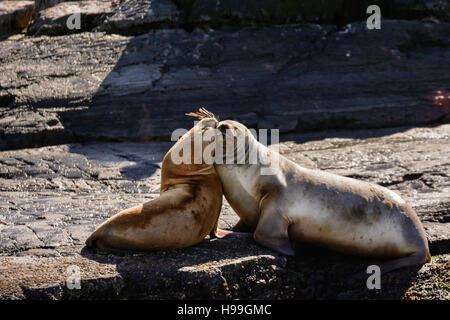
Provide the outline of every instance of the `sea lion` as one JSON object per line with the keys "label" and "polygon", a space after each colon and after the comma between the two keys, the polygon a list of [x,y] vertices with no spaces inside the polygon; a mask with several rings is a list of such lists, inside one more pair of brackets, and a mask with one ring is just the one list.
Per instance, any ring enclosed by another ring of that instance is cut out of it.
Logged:
{"label": "sea lion", "polygon": [[[209,232],[212,237],[219,236],[217,226],[222,203],[222,190],[221,183],[212,164],[199,163],[195,164],[193,151],[189,163],[174,164],[172,152],[180,152],[180,147],[184,142],[193,150],[194,138],[195,134],[201,134],[209,128],[215,128],[218,122],[211,113],[203,113],[204,118],[178,140],[167,153],[164,158],[162,164],[160,197],[136,207],[127,209],[113,216],[98,227],[86,241],[87,246],[109,251],[120,250],[167,250],[187,247],[198,243],[203,240]],[[208,142],[203,141],[203,148]]]}
{"label": "sea lion", "polygon": [[[221,133],[225,141],[232,141],[233,163],[227,164],[223,161],[214,165],[222,183],[224,196],[239,216],[243,224],[255,229],[253,236],[257,243],[288,256],[295,254],[289,240],[310,243],[349,254],[394,259],[381,266],[381,272],[386,272],[402,267],[423,264],[430,261],[430,256],[427,239],[424,229],[415,211],[397,194],[382,186],[322,171],[304,168],[258,142],[246,126],[236,121],[226,120],[220,122],[217,128]],[[239,159],[249,159],[249,154],[257,154],[259,161],[255,164],[237,164]],[[245,145],[240,147],[246,154],[237,154],[237,141],[244,141]],[[226,149],[231,143],[226,142],[222,144],[224,155],[228,155]],[[269,175],[261,175],[262,168],[271,171]]]}

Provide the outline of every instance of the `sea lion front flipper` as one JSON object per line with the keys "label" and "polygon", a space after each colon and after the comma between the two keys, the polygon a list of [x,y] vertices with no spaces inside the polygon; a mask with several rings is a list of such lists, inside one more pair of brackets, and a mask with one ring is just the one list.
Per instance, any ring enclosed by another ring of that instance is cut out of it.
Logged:
{"label": "sea lion front flipper", "polygon": [[248,238],[252,237],[253,234],[252,233],[244,232],[240,232],[228,230],[220,229],[218,228],[214,234],[214,235],[209,234],[211,238],[216,238],[220,239],[229,238]]}
{"label": "sea lion front flipper", "polygon": [[278,210],[269,206],[262,209],[260,218],[254,234],[254,240],[259,244],[275,251],[283,255],[289,256],[293,256],[295,252],[291,245],[288,233],[289,222],[280,214]]}

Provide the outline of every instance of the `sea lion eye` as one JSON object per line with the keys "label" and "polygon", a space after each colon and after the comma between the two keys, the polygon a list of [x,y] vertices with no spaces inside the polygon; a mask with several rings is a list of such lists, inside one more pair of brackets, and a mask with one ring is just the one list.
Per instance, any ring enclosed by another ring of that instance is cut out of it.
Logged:
{"label": "sea lion eye", "polygon": [[218,126],[217,129],[224,135],[225,135],[227,130],[231,130],[231,127],[229,125],[225,124],[222,124]]}

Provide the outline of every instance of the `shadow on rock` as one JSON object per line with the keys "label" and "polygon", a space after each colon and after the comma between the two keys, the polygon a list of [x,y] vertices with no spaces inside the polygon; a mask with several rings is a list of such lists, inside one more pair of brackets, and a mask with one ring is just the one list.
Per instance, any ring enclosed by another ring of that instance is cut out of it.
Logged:
{"label": "shadow on rock", "polygon": [[94,164],[96,172],[90,172],[96,179],[114,179],[141,180],[152,176],[159,168],[164,156],[171,146],[171,143],[154,143],[150,142],[144,143],[123,142],[119,143],[102,143],[101,145],[93,143],[83,144],[70,144],[70,152],[77,153],[85,157],[92,164]]}
{"label": "shadow on rock", "polygon": [[381,264],[381,260],[356,257],[341,254],[311,245],[298,244],[296,257],[285,258],[257,245],[250,239],[206,239],[198,245],[173,251],[108,253],[95,251],[86,247],[81,252],[83,257],[105,264],[114,264],[119,275],[109,280],[116,285],[115,289],[109,289],[112,298],[177,299],[314,299],[401,299],[417,276],[418,267],[401,269],[381,276],[381,289],[368,290],[367,279],[349,281],[353,275],[366,270],[368,266]]}
{"label": "shadow on rock", "polygon": [[[86,258],[105,264],[114,264],[116,268],[120,282],[120,288],[116,289],[112,298],[178,299],[223,299],[237,297],[260,298],[277,296],[281,293],[275,290],[263,293],[255,289],[270,280],[273,276],[281,274],[286,259],[254,244],[252,239],[206,239],[199,244],[191,247],[171,251],[149,252],[127,252],[109,253],[96,251],[86,247],[82,248],[81,255]],[[274,283],[266,287],[275,289]],[[112,282],[117,283],[116,279]]]}
{"label": "shadow on rock", "polygon": [[294,258],[288,260],[286,268],[287,272],[286,277],[295,287],[294,299],[336,299],[340,300],[365,299],[401,299],[416,277],[420,266],[400,269],[380,276],[381,289],[369,289],[366,282],[373,283],[369,277],[374,273],[368,273],[366,278],[354,280],[353,275],[366,272],[368,266],[382,264],[385,260],[352,256],[338,253],[327,249],[305,244],[297,244],[296,250],[297,254]]}

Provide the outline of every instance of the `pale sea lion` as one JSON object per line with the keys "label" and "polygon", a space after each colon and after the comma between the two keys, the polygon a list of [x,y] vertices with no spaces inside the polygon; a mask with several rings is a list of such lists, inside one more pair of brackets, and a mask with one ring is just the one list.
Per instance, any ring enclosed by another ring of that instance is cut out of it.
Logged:
{"label": "pale sea lion", "polygon": [[217,225],[222,203],[222,190],[221,183],[212,164],[194,164],[194,153],[191,154],[191,164],[175,164],[172,158],[172,152],[179,151],[180,144],[189,143],[193,151],[194,133],[202,133],[209,128],[215,128],[219,122],[211,114],[205,113],[204,118],[178,140],[176,144],[168,151],[163,160],[162,165],[160,195],[159,197],[142,205],[124,210],[110,218],[98,227],[86,241],[87,246],[107,250],[167,250],[187,247],[198,243],[203,240],[208,233],[213,237],[218,234]]}
{"label": "pale sea lion", "polygon": [[[354,255],[388,258],[392,259],[381,266],[381,272],[386,272],[403,267],[423,264],[430,261],[430,256],[427,239],[424,229],[416,213],[399,195],[384,187],[374,184],[321,171],[304,168],[275,152],[258,142],[244,125],[235,121],[227,120],[219,123],[218,128],[224,137],[231,137],[230,141],[245,141],[246,158],[255,151],[259,159],[270,160],[270,165],[264,166],[259,160],[257,164],[214,164],[222,183],[224,196],[241,219],[241,223],[255,229],[253,236],[256,242],[285,255],[294,255],[290,240],[310,243]],[[261,175],[262,167],[271,170],[272,175]],[[234,161],[244,156],[238,155],[234,146]],[[248,137],[241,140],[243,134]],[[227,143],[223,143],[225,151]]]}

